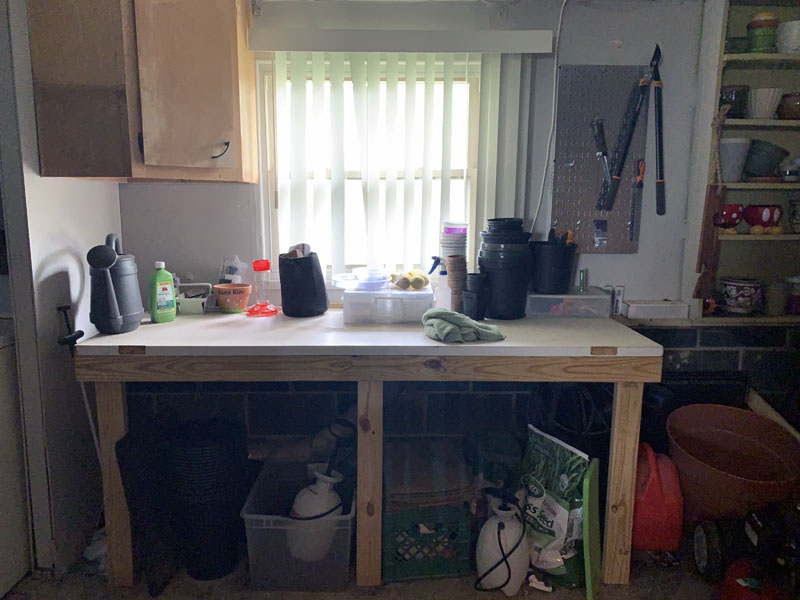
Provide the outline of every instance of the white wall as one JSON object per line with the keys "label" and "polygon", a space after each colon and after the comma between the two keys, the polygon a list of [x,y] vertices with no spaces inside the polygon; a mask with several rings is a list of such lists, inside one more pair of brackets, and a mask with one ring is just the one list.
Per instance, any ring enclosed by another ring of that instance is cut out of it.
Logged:
{"label": "white wall", "polygon": [[[648,173],[646,178],[639,253],[634,255],[580,256],[579,268],[588,268],[591,285],[625,284],[627,298],[679,298],[686,206],[702,4],[702,0],[571,0],[566,10],[560,57],[560,64],[648,64],[656,42],[663,48],[661,72],[664,83],[665,165],[667,184],[667,216],[656,217],[654,203],[654,140],[651,108],[647,151]],[[149,270],[151,259],[162,258],[177,272],[191,270],[198,280],[215,275],[222,257],[236,252],[248,260],[260,253],[252,222],[256,213],[249,187],[236,185],[130,184],[120,186],[124,241],[139,260],[140,269]],[[400,7],[387,3],[349,3],[342,13],[343,2],[313,3],[314,14],[322,11],[329,26],[375,27],[408,29],[419,22],[420,9],[426,5],[425,27],[488,29],[556,29],[560,0],[541,0],[500,6],[483,3],[433,3]],[[553,78],[553,57],[539,57],[535,65],[533,136],[534,167],[528,179],[531,197],[537,198],[550,119]],[[255,19],[254,27],[280,19],[296,27],[302,26],[297,7],[303,2],[271,2],[262,4],[262,16]],[[549,190],[536,229],[542,236],[549,226]],[[394,15],[388,21],[383,13]],[[529,205],[527,217],[533,216]]]}
{"label": "white wall", "polygon": [[[39,177],[38,156],[25,0],[0,0],[0,14],[4,20],[8,6],[14,77],[8,69],[0,69],[0,85],[4,109],[0,140],[3,157],[3,199],[11,258],[11,271],[21,384],[37,566],[63,571],[78,559],[97,522],[101,501],[100,473],[69,351],[55,342],[66,332],[57,306],[71,303],[76,327],[91,335],[96,332],[88,322],[89,302],[88,268],[84,257],[89,247],[102,242],[106,233],[120,230],[118,188],[115,184]],[[0,51],[8,61],[6,40],[0,36]],[[16,120],[13,108],[16,99]]]}
{"label": "white wall", "polygon": [[193,183],[134,183],[119,185],[119,194],[122,219],[122,241],[124,250],[136,256],[142,294],[146,296],[149,275],[156,260],[164,260],[168,270],[185,278],[191,272],[194,281],[215,283],[218,279],[219,267],[223,259],[237,255],[246,262],[261,258],[262,248],[258,231],[258,186],[249,184]]}
{"label": "white wall", "polygon": [[[679,298],[684,239],[686,228],[685,219],[696,85],[696,72],[702,15],[702,0],[662,0],[656,3],[633,0],[611,0],[573,1],[566,8],[559,58],[560,64],[648,64],[657,42],[662,50],[661,76],[664,83],[664,138],[667,215],[656,216],[654,194],[655,164],[653,108],[649,109],[647,160],[639,249],[636,255],[581,255],[578,267],[589,269],[589,280],[592,285],[614,284],[625,286],[627,298]],[[530,179],[532,199],[537,199],[541,176],[542,163],[550,121],[553,74],[553,58],[538,58],[536,64],[535,79],[534,150],[535,166]],[[559,2],[538,2],[534,4],[523,3],[507,7],[510,18],[556,26]],[[543,238],[550,224],[548,180],[543,208],[537,223],[537,235]],[[613,132],[607,132],[608,139],[613,140]]]}

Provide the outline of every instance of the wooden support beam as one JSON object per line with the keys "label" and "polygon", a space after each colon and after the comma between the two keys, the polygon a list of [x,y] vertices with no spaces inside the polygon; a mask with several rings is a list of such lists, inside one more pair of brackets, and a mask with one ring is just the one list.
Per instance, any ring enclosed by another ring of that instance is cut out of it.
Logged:
{"label": "wooden support beam", "polygon": [[632,530],[639,433],[642,407],[643,383],[615,383],[607,499],[604,556],[604,581],[608,584],[627,584],[629,579]]}
{"label": "wooden support beam", "polygon": [[382,500],[383,448],[383,381],[359,381],[358,385],[357,462],[357,539],[356,549],[357,557],[356,577],[358,586],[377,586],[381,584]]}
{"label": "wooden support beam", "polygon": [[133,564],[131,522],[115,451],[115,443],[128,433],[126,391],[124,382],[97,382],[95,386],[98,418],[103,486],[103,495],[107,536],[107,549],[110,584],[118,586],[133,586]]}

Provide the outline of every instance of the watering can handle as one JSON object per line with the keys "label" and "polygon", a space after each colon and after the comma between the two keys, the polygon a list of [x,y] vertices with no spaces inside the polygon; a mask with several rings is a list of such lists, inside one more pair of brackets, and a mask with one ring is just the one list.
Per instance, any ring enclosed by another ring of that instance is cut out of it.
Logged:
{"label": "watering can handle", "polygon": [[647,459],[649,474],[645,488],[645,495],[648,495],[651,485],[657,485],[660,493],[663,497],[663,489],[661,485],[660,475],[656,455],[651,446],[646,443],[641,443],[639,450],[645,454]]}
{"label": "watering can handle", "polygon": [[109,246],[115,249],[115,250],[118,255],[122,255],[123,253],[121,242],[118,237],[115,233],[109,233],[106,237],[105,241],[105,245]]}

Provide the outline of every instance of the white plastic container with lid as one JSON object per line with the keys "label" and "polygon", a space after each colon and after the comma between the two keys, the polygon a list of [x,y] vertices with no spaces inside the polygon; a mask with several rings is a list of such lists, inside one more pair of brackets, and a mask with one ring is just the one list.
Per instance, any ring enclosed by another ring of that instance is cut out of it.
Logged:
{"label": "white plastic container with lid", "polygon": [[382,289],[372,290],[353,289],[344,291],[343,298],[344,323],[386,323],[420,322],[423,314],[434,305],[434,293],[429,285],[419,290],[404,290],[386,287]]}

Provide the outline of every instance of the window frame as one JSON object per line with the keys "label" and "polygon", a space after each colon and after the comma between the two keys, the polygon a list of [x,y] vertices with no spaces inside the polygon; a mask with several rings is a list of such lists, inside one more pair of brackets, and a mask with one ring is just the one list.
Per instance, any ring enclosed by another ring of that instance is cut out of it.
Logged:
{"label": "window frame", "polygon": [[[275,66],[275,55],[271,52],[255,52],[260,174],[259,183],[259,214],[261,222],[261,234],[263,247],[275,261],[281,252],[278,225],[278,213],[279,209],[277,175],[277,130]],[[473,222],[476,217],[478,162],[478,149],[480,117],[481,78],[476,74],[466,78],[469,84],[469,125],[466,169],[451,169],[450,178],[455,180],[466,179],[469,192],[468,205],[466,209],[467,219]],[[361,169],[345,171],[345,180],[361,181],[363,177]],[[331,265],[323,265],[326,281],[330,287],[331,275]],[[435,75],[435,82],[443,82],[443,72],[437,68]],[[422,180],[423,168],[415,169],[414,180]],[[397,182],[404,180],[405,170],[397,170]],[[433,170],[433,180],[441,179],[441,170]],[[474,243],[470,235],[468,253],[473,254]],[[313,170],[308,169],[306,180],[314,180]],[[424,82],[424,75],[418,69],[417,82]],[[361,264],[346,264],[345,268],[350,269],[365,265]],[[353,81],[349,69],[345,74],[345,81]],[[381,171],[378,179],[385,181],[387,172]],[[465,82],[465,77],[454,77],[453,82]],[[330,169],[326,169],[326,180],[332,179]],[[415,268],[428,268],[427,264],[416,264]],[[381,73],[381,81],[386,81],[385,73]]]}

